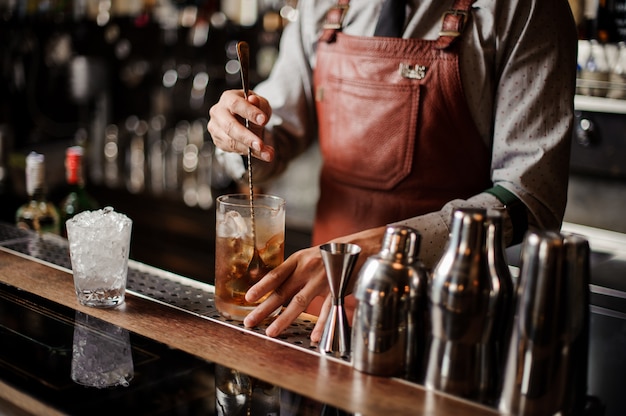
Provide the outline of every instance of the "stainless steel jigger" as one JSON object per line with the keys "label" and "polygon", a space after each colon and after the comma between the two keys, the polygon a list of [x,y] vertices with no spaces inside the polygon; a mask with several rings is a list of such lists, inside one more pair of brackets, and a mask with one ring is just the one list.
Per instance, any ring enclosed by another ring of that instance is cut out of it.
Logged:
{"label": "stainless steel jigger", "polygon": [[320,353],[341,357],[350,355],[350,339],[351,335],[344,307],[344,299],[352,271],[360,253],[361,249],[357,244],[328,243],[320,246],[321,255],[325,268],[332,298],[332,307],[325,325],[319,346]]}

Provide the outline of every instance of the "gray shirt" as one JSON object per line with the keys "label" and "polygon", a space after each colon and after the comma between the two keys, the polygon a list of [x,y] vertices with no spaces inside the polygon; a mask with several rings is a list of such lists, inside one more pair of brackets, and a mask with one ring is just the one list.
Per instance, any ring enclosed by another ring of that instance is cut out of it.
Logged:
{"label": "gray shirt", "polygon": [[[485,143],[492,149],[491,176],[494,184],[505,187],[523,201],[529,212],[528,222],[531,227],[559,229],[566,205],[570,140],[573,123],[573,105],[575,82],[577,35],[568,2],[564,0],[478,0],[474,4],[470,19],[461,39],[461,77],[472,116]],[[269,166],[259,166],[259,175],[273,175],[283,170],[288,162],[316,140],[316,126],[312,88],[312,71],[315,65],[315,51],[326,11],[337,2],[333,0],[300,0],[298,6],[299,18],[287,26],[281,39],[280,53],[269,78],[255,88],[255,92],[269,100],[273,111],[265,139],[276,147],[276,162]],[[482,193],[465,200],[452,200],[440,211],[404,220],[398,223],[411,226],[422,234],[421,258],[430,267],[437,261],[448,238],[452,210],[460,206],[503,207],[491,194]],[[452,5],[451,1],[411,0],[403,38],[437,39],[442,13]],[[343,33],[360,36],[372,36],[383,0],[352,0],[344,21]],[[512,230],[510,219],[505,215],[505,240],[510,241]]]}

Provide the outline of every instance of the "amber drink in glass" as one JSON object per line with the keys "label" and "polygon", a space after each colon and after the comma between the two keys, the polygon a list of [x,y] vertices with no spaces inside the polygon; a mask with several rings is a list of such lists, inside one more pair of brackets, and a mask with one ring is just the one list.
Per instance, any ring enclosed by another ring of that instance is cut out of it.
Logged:
{"label": "amber drink in glass", "polygon": [[[236,320],[243,320],[247,314],[266,298],[269,294],[256,303],[246,302],[245,295],[248,289],[256,283],[271,270],[284,261],[285,211],[285,201],[279,197],[268,195],[254,195],[254,228],[252,221],[252,213],[249,194],[231,194],[218,197],[216,207],[216,246],[215,269],[215,307],[225,317]],[[255,246],[260,258],[260,267],[254,267],[253,257]]]}

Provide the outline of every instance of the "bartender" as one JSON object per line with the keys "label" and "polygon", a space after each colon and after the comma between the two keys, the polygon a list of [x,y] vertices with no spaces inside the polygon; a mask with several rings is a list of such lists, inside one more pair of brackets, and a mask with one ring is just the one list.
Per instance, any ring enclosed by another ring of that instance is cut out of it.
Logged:
{"label": "bartender", "polygon": [[[420,257],[429,268],[436,264],[448,239],[452,211],[460,207],[505,208],[504,232],[507,245],[520,242],[528,229],[560,229],[566,202],[575,81],[577,36],[568,0],[322,0],[298,2],[298,19],[286,27],[281,40],[280,53],[270,77],[245,99],[242,90],[228,90],[210,110],[208,129],[218,149],[242,155],[253,149],[255,180],[267,179],[285,170],[287,163],[318,139],[323,161],[320,178],[320,194],[313,231],[313,247],[296,252],[249,290],[246,298],[253,302],[272,289],[274,293],[245,319],[246,326],[254,326],[282,304],[288,305],[265,332],[276,337],[317,298],[329,294],[318,245],[329,241],[359,244],[362,250],[355,274],[366,258],[379,251],[386,225],[408,225],[422,234]],[[323,308],[311,339],[319,342],[328,308]],[[241,124],[242,118],[250,121],[250,131]]]}

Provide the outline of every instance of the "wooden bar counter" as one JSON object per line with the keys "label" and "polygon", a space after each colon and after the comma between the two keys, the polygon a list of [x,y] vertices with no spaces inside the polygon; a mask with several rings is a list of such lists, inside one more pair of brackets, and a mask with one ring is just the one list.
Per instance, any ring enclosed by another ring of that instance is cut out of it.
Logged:
{"label": "wooden bar counter", "polygon": [[[270,384],[350,414],[379,415],[481,415],[498,414],[494,410],[467,401],[426,390],[422,386],[397,379],[372,376],[355,371],[348,362],[319,354],[313,347],[297,347],[283,340],[266,337],[260,329],[254,330],[244,328],[235,323],[195,313],[129,289],[125,303],[114,309],[98,309],[82,306],[76,300],[71,272],[66,268],[38,259],[27,253],[20,252],[0,242],[5,247],[0,247],[0,286],[66,309],[91,316],[123,328],[136,335],[163,345],[199,360],[234,369]],[[1,406],[10,406],[27,414],[61,414],[66,413],[30,391],[25,391],[0,375],[0,414],[4,414]],[[176,281],[196,288],[197,282],[178,276],[169,276]],[[111,402],[111,412],[118,413],[124,410]],[[133,267],[150,271],[149,266],[133,263]],[[0,314],[7,312],[0,309]]]}

